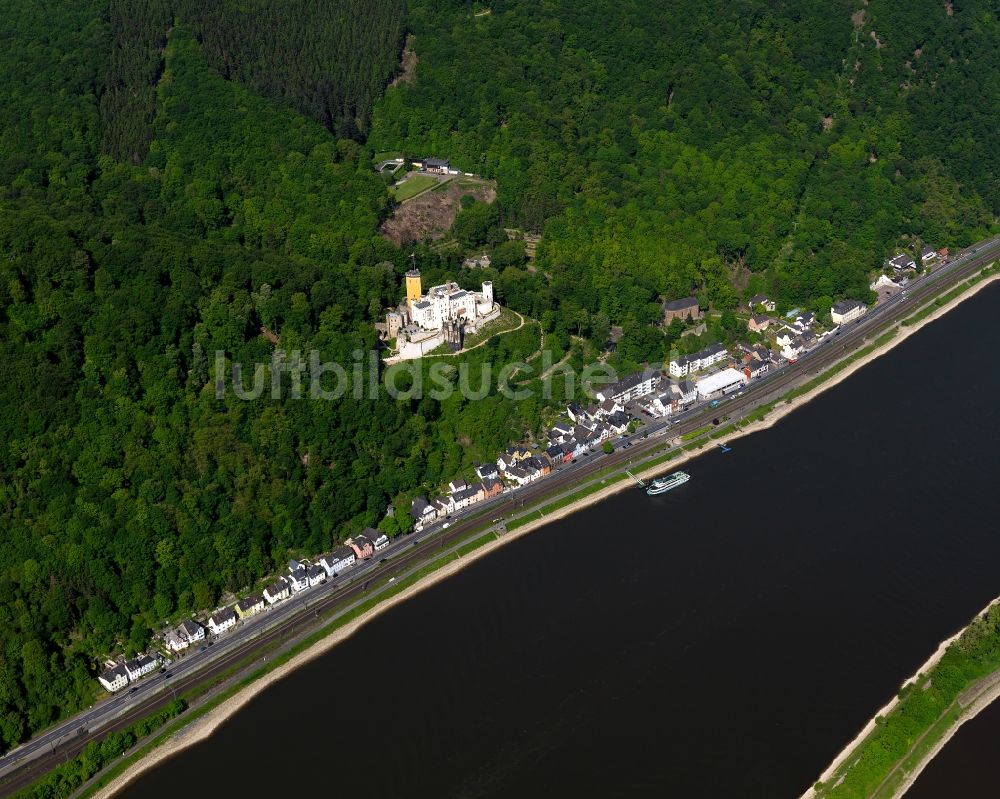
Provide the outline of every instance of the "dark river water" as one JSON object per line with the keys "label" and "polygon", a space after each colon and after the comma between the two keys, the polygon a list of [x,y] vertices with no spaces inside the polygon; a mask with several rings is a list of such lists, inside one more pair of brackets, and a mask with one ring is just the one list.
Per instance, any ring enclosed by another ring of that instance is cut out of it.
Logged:
{"label": "dark river water", "polygon": [[[369,624],[345,643],[265,691],[212,736],[138,779],[124,793],[137,799],[173,797],[190,778],[199,795],[270,797],[301,791],[357,797],[796,797],[937,645],[1000,592],[997,461],[1000,445],[1000,373],[990,359],[997,350],[1000,286],[993,286],[768,431],[736,441],[731,454],[710,453],[686,466],[693,479],[680,489],[655,499],[633,490],[518,540]],[[992,770],[992,787],[1000,785],[1000,768],[975,758],[975,767]],[[996,732],[1000,714],[983,716]]]}

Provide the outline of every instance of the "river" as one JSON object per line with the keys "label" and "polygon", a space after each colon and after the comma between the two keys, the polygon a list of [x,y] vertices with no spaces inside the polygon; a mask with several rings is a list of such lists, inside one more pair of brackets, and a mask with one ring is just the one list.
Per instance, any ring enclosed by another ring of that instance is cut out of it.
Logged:
{"label": "river", "polygon": [[1000,318],[1000,285],[995,284],[767,431],[735,442],[732,453],[713,452],[689,463],[690,483],[660,498],[630,491],[524,537],[377,619],[340,646],[263,692],[206,740],[146,773],[123,792],[138,799],[175,796],[178,789],[252,797],[316,791],[375,797],[796,797],[942,640],[1000,592],[1000,537],[995,530],[997,445],[1000,440],[1000,374],[989,360],[996,337],[986,320]]}

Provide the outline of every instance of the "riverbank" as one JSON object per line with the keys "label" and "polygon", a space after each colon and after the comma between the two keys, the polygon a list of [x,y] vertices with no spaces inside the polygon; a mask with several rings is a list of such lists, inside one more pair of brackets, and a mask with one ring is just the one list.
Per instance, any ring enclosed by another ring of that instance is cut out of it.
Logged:
{"label": "riverbank", "polygon": [[[1000,273],[982,279],[965,291],[911,325],[898,327],[901,331],[886,345],[873,351],[870,356],[861,360],[857,368],[873,360],[930,323],[944,315],[1000,278]],[[901,697],[897,694],[878,710],[862,729],[841,751],[817,779],[818,784],[827,783],[836,777],[842,782],[841,769],[878,727],[880,719],[884,718],[899,706]],[[919,667],[915,673],[901,683],[900,690],[914,684],[936,666],[944,656],[950,646],[964,634],[966,627],[940,643],[934,653]],[[921,771],[933,756],[954,733],[953,729],[928,755],[919,766]],[[813,785],[801,795],[800,799],[818,799],[824,795]],[[1000,598],[985,607],[980,615],[990,609]],[[843,376],[855,372],[856,368],[848,368]],[[993,699],[1000,695],[1000,686],[994,691]],[[895,795],[901,797],[905,789]],[[914,780],[919,771],[913,774]],[[906,786],[913,784],[911,779]],[[828,383],[834,385],[838,380]]]}
{"label": "riverbank", "polygon": [[[178,732],[162,746],[131,767],[97,794],[103,797],[112,796],[135,777],[188,746],[205,739],[233,714],[274,682],[285,677],[302,665],[320,656],[348,638],[365,623],[402,602],[448,578],[469,563],[489,554],[499,547],[553,521],[564,518],[633,486],[628,479],[608,477],[610,483],[540,518],[529,521],[501,538],[482,545],[478,549],[447,564],[333,632],[321,641],[261,678]],[[732,440],[769,428],[786,415],[880,356],[918,329],[937,318],[983,286],[978,285],[903,332],[888,339],[884,343],[852,361],[821,383],[786,402],[781,399],[763,418],[749,423],[717,440]],[[706,441],[695,449],[682,453],[665,464],[657,463],[644,467],[639,473],[644,479],[662,472],[666,468],[675,468],[715,445],[717,441]]]}

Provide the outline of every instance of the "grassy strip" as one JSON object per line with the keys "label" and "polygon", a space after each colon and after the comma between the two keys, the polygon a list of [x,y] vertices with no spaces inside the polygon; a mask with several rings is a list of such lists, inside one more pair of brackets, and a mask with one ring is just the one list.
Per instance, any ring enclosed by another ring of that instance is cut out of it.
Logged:
{"label": "grassy strip", "polygon": [[899,691],[900,702],[887,716],[878,718],[875,730],[852,752],[850,757],[826,784],[818,783],[814,786],[821,799],[866,799],[877,796],[891,796],[893,791],[962,714],[957,699],[961,692],[1000,668],[1000,605],[994,605],[985,613],[975,618],[945,653],[940,662],[925,675]]}
{"label": "grassy strip", "polygon": [[682,435],[681,440],[685,442],[688,442],[700,437],[713,429],[711,425],[707,425]]}
{"label": "grassy strip", "polygon": [[392,188],[392,192],[395,198],[398,202],[402,202],[415,196],[435,186],[439,181],[435,178],[430,176],[417,174],[407,179],[400,185]]}

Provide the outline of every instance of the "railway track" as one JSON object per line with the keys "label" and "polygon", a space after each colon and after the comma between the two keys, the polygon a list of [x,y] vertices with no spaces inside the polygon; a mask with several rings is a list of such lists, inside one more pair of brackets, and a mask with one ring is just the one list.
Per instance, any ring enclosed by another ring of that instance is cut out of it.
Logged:
{"label": "railway track", "polygon": [[[400,574],[417,565],[430,561],[435,554],[484,525],[483,514],[473,519],[457,521],[448,528],[435,531],[389,560],[384,568],[319,599],[281,625],[244,642],[194,673],[176,678],[169,689],[148,697],[97,730],[73,735],[70,731],[49,751],[29,759],[0,780],[0,796],[9,796],[27,787],[57,765],[74,757],[89,743],[123,729],[158,710],[186,692],[218,680],[241,663],[249,670],[257,656],[328,623],[330,614],[364,596],[373,580]],[[922,304],[983,268],[1000,255],[1000,240],[980,246],[974,257],[956,267],[935,273],[909,290],[909,302],[900,303],[882,316],[873,311],[843,331],[834,342],[816,349],[795,364],[751,384],[740,397],[728,400],[722,408],[707,408],[672,427],[672,436],[684,435],[705,426],[721,414],[736,420],[830,367],[851,352],[916,311]],[[598,471],[614,467],[641,468],[643,457],[663,448],[663,439],[637,440],[632,448],[593,458],[571,470],[553,474],[491,504],[487,516],[499,518],[530,511],[534,502],[584,482]],[[664,429],[664,422],[646,427],[651,433]]]}

